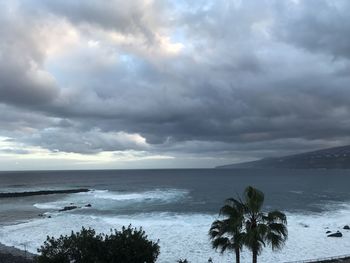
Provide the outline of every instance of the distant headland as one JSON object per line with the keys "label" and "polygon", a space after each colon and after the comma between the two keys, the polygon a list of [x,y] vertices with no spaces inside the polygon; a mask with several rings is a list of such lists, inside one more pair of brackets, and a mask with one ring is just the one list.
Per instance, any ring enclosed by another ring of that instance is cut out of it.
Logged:
{"label": "distant headland", "polygon": [[228,169],[241,168],[246,169],[250,168],[255,169],[350,169],[350,145],[345,146],[336,147],[298,154],[280,157],[266,158],[255,161],[246,162],[226,165],[215,167],[221,169]]}

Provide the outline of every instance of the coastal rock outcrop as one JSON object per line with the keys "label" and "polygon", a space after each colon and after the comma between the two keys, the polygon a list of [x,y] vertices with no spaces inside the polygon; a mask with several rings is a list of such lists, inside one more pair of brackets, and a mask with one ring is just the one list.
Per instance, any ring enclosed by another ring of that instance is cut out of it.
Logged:
{"label": "coastal rock outcrop", "polygon": [[336,233],[330,234],[326,237],[342,237],[343,236],[341,232],[337,231]]}
{"label": "coastal rock outcrop", "polygon": [[62,209],[59,210],[59,212],[72,210],[78,208],[77,206],[71,205],[70,206],[66,206]]}
{"label": "coastal rock outcrop", "polygon": [[[51,215],[42,214],[38,214],[39,217],[46,218],[51,218]],[[1,262],[1,261],[0,260],[0,262]]]}
{"label": "coastal rock outcrop", "polygon": [[[77,206],[78,205],[74,205],[74,203],[70,203],[70,205],[66,206],[62,209],[58,210],[60,212],[73,210],[78,208],[82,208]],[[85,207],[91,207],[93,206],[89,203],[84,206]]]}

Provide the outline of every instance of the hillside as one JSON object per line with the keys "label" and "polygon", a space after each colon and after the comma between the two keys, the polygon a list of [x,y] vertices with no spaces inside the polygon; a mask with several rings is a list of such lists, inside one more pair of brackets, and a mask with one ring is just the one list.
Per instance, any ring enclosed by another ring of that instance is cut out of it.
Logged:
{"label": "hillside", "polygon": [[243,168],[264,168],[301,169],[350,169],[350,145],[347,146],[337,147],[325,149],[299,154],[280,157],[269,158],[265,158],[260,160],[235,164],[221,166],[215,167],[220,169]]}

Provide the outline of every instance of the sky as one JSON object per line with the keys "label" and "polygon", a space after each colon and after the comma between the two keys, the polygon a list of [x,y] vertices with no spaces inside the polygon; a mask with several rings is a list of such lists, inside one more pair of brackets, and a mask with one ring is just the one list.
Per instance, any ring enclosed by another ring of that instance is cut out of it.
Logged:
{"label": "sky", "polygon": [[350,0],[185,0],[74,0],[1,0],[0,5],[0,170],[85,169],[196,168],[203,168],[350,144]]}

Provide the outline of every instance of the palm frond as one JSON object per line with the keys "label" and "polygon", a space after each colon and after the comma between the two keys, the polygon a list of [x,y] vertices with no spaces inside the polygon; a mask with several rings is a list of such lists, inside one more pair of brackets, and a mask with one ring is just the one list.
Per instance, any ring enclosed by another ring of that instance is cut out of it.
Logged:
{"label": "palm frond", "polygon": [[244,194],[245,203],[248,209],[253,213],[258,213],[261,209],[263,205],[264,201],[264,193],[257,189],[251,186],[249,186],[245,189]]}
{"label": "palm frond", "polygon": [[212,247],[215,249],[219,249],[221,253],[225,252],[227,248],[229,248],[231,244],[230,243],[230,239],[226,237],[219,237],[221,238],[217,238],[212,241]]}
{"label": "palm frond", "polygon": [[270,231],[282,236],[284,238],[286,238],[288,235],[288,231],[286,225],[285,225],[281,223],[272,223],[270,224],[269,225]]}
{"label": "palm frond", "polygon": [[273,211],[272,211],[267,214],[264,219],[268,222],[277,222],[275,221],[285,224],[287,224],[287,218],[285,214],[284,213],[277,210]]}
{"label": "palm frond", "polygon": [[270,244],[271,244],[272,249],[275,250],[281,249],[285,242],[285,240],[281,235],[277,234],[273,233],[275,232],[270,232],[266,237],[267,242]]}
{"label": "palm frond", "polygon": [[217,220],[212,223],[212,224],[209,231],[209,235],[212,239],[221,236],[227,232],[227,224],[224,223],[226,222],[219,220]]}
{"label": "palm frond", "polygon": [[228,205],[224,205],[220,210],[220,215],[222,215],[227,216],[232,218],[233,217],[237,217],[237,218],[241,217],[242,213],[235,207]]}

